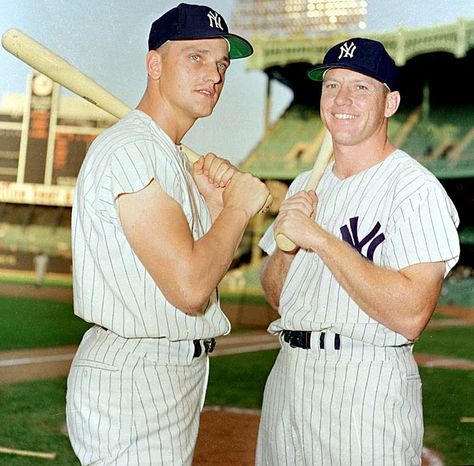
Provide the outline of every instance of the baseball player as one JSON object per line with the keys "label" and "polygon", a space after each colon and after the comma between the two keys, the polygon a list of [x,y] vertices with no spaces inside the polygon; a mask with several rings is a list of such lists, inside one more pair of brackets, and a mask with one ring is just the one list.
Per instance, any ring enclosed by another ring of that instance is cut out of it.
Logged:
{"label": "baseball player", "polygon": [[146,65],[148,77],[146,90],[138,106],[94,141],[80,171],[75,192],[72,226],[75,313],[94,325],[84,336],[70,370],[67,394],[67,424],[72,446],[82,464],[107,465],[190,465],[196,440],[200,413],[206,390],[208,369],[207,353],[213,350],[214,337],[230,332],[230,324],[220,307],[217,285],[228,268],[250,218],[263,206],[268,195],[267,187],[253,175],[240,173],[226,161],[210,153],[191,166],[180,147],[179,142],[198,118],[210,115],[218,100],[231,59],[247,57],[253,49],[245,39],[230,33],[223,17],[209,7],[182,3],[156,20],[151,27]]}
{"label": "baseball player", "polygon": [[[303,190],[310,173],[301,174],[292,184],[274,223],[261,240],[261,246],[269,255],[263,266],[261,277],[267,299],[279,312],[281,317],[270,325],[269,332],[280,335],[281,349],[266,384],[257,448],[257,465],[396,466],[421,464],[423,430],[420,377],[412,354],[413,344],[426,326],[436,305],[443,279],[459,258],[458,217],[455,207],[436,178],[407,154],[393,146],[387,138],[388,119],[397,111],[401,96],[395,89],[396,66],[380,42],[361,38],[354,38],[335,45],[327,52],[323,64],[312,69],[308,77],[322,83],[320,106],[321,118],[333,138],[334,160],[327,168],[315,193]],[[296,244],[297,248],[289,253],[277,250],[273,231],[282,233]]]}

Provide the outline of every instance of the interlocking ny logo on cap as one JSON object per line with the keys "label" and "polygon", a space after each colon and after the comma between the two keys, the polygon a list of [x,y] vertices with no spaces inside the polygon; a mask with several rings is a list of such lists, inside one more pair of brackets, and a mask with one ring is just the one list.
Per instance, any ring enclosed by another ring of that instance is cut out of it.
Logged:
{"label": "interlocking ny logo on cap", "polygon": [[210,27],[218,28],[222,30],[223,30],[223,28],[221,24],[221,19],[220,15],[215,12],[211,11],[209,11],[207,16],[208,16],[210,23]]}
{"label": "interlocking ny logo on cap", "polygon": [[338,59],[345,58],[353,58],[354,52],[357,48],[352,41],[349,45],[346,41],[341,47],[340,45],[340,53],[338,57]]}

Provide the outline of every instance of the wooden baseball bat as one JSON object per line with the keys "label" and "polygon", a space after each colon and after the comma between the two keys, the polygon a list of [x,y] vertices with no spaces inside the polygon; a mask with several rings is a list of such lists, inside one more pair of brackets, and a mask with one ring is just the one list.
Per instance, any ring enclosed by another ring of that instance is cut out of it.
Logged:
{"label": "wooden baseball bat", "polygon": [[[2,36],[2,46],[9,52],[33,68],[52,79],[62,86],[116,117],[121,118],[131,111],[129,107],[73,65],[21,31],[13,28],[6,31]],[[198,154],[186,146],[182,145],[183,150],[192,164],[199,158]]]}
{"label": "wooden baseball bat", "polygon": [[[2,46],[9,52],[33,68],[55,81],[62,86],[116,117],[121,118],[131,111],[129,107],[80,70],[64,59],[21,31],[13,28],[6,31],[2,36]],[[186,145],[181,144],[181,148],[191,163],[195,162],[200,156]],[[270,194],[260,212],[267,212],[272,202],[272,197]]]}
{"label": "wooden baseball bat", "polygon": [[[326,130],[322,143],[315,161],[309,178],[305,186],[305,190],[314,190],[316,189],[332,155],[332,139],[330,133]],[[297,245],[283,234],[276,231],[274,234],[277,245],[283,251],[288,252],[294,250]]]}

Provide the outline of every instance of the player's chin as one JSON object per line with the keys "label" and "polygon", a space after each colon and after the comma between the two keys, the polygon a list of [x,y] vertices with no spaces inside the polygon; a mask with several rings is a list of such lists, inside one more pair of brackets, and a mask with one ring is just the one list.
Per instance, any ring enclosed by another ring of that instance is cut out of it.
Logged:
{"label": "player's chin", "polygon": [[211,115],[214,109],[215,105],[213,105],[206,108],[202,107],[196,110],[195,113],[195,117],[198,118],[203,118],[207,117]]}
{"label": "player's chin", "polygon": [[199,113],[200,117],[203,117],[211,115],[218,101],[219,97],[217,94],[212,96],[201,96],[201,98],[197,104],[195,108],[196,112]]}

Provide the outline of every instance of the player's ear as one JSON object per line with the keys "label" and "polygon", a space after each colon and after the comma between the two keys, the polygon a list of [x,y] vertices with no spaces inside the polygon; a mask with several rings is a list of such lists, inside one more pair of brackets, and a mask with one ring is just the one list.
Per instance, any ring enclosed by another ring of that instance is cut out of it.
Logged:
{"label": "player's ear", "polygon": [[146,63],[147,73],[150,78],[154,80],[158,80],[160,78],[161,74],[162,56],[156,50],[152,50],[147,53],[146,59]]}
{"label": "player's ear", "polygon": [[395,114],[400,104],[400,98],[401,100],[400,93],[397,91],[391,91],[393,92],[389,92],[386,96],[385,105],[385,117],[388,118]]}

